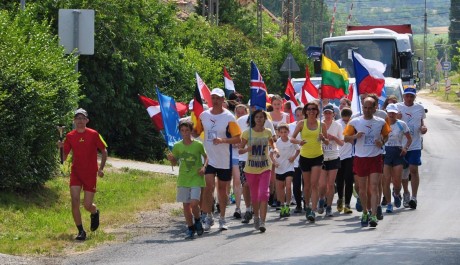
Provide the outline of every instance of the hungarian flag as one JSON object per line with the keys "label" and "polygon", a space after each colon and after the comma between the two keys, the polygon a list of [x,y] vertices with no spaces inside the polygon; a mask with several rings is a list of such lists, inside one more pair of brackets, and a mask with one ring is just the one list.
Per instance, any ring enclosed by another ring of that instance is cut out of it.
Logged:
{"label": "hungarian flag", "polygon": [[223,68],[224,82],[224,86],[228,93],[229,94],[236,92],[234,84],[232,79],[228,73],[225,66]]}
{"label": "hungarian flag", "polygon": [[159,102],[157,101],[141,95],[139,95],[139,99],[146,109],[153,123],[156,130],[159,131],[164,129]]}
{"label": "hungarian flag", "polygon": [[288,79],[288,80],[285,92],[285,100],[290,103],[291,109],[291,113],[289,113],[290,117],[290,122],[294,122],[295,120],[295,110],[299,105],[295,97],[295,91],[293,85],[292,87],[291,79]]}
{"label": "hungarian flag", "polygon": [[[140,95],[138,95],[141,102],[143,104],[147,111],[151,119],[154,126],[157,131],[160,131],[164,129],[160,106],[158,101],[150,99],[150,98]],[[186,104],[180,102],[176,102],[178,103],[175,103],[176,109],[180,117],[182,117],[187,113],[188,109]]]}
{"label": "hungarian flag", "polygon": [[358,89],[358,94],[370,93],[374,93],[381,97],[382,90],[385,84],[384,73],[387,66],[378,61],[366,59],[356,52],[352,51],[353,63],[356,81],[356,85]]}
{"label": "hungarian flag", "polygon": [[311,81],[310,79],[310,75],[308,67],[306,64],[306,68],[305,81],[302,87],[301,92],[301,101],[304,105],[311,101],[312,101],[319,98],[318,90],[315,86]]}
{"label": "hungarian flag", "polygon": [[332,60],[327,57],[323,54],[322,57],[322,71],[321,94],[321,98],[334,99],[339,99],[348,94],[348,90],[349,82],[348,75],[345,69],[339,68],[337,64]]}
{"label": "hungarian flag", "polygon": [[251,61],[251,65],[250,86],[250,107],[254,106],[261,109],[266,110],[266,103],[268,100],[268,95],[266,86],[260,73],[256,65],[253,61]]}
{"label": "hungarian flag", "polygon": [[212,107],[211,94],[209,89],[198,74],[197,72],[196,74],[196,78],[197,84],[200,94],[201,98],[204,99],[209,107]]}

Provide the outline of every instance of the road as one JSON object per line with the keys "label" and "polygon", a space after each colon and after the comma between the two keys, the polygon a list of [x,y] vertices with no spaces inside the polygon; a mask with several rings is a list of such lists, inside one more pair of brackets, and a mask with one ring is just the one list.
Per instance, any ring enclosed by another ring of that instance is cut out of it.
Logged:
{"label": "road", "polygon": [[[230,227],[229,231],[219,232],[216,228],[191,242],[183,239],[184,227],[182,223],[173,223],[169,229],[156,234],[139,237],[123,244],[103,247],[88,254],[70,258],[63,264],[201,264],[368,264],[460,264],[460,212],[456,207],[460,197],[460,167],[458,152],[460,148],[460,117],[448,110],[440,108],[429,101],[421,99],[422,103],[429,111],[426,122],[430,132],[424,136],[423,165],[420,169],[421,173],[421,184],[418,198],[419,204],[417,210],[398,209],[392,214],[386,214],[376,229],[360,227],[360,216],[356,211],[350,215],[336,213],[332,218],[319,217],[315,224],[307,223],[304,215],[294,215],[287,219],[280,219],[274,209],[269,211],[266,233],[261,234],[253,229],[252,224],[245,225],[236,220],[230,220]],[[234,211],[230,206],[227,211],[229,216]]]}
{"label": "road", "polygon": [[[207,264],[438,264],[460,264],[460,212],[457,208],[460,196],[460,167],[458,151],[460,147],[460,116],[438,106],[429,101],[420,99],[424,106],[429,109],[426,122],[429,132],[424,136],[423,165],[420,169],[421,181],[418,199],[419,204],[417,210],[398,209],[392,214],[386,214],[376,229],[360,227],[360,215],[355,211],[350,216],[334,212],[334,217],[319,217],[315,224],[308,223],[304,215],[293,215],[287,219],[280,219],[274,209],[270,209],[267,219],[267,231],[263,234],[254,230],[252,224],[245,225],[236,220],[229,219],[230,230],[220,232],[214,227],[212,231],[192,241],[183,239],[185,230],[182,219],[171,224],[169,228],[156,233],[137,237],[125,243],[107,245],[86,253],[73,256],[59,262],[63,264]],[[113,162],[112,166],[119,167],[129,166]],[[227,212],[229,216],[233,213],[233,207],[228,207]]]}

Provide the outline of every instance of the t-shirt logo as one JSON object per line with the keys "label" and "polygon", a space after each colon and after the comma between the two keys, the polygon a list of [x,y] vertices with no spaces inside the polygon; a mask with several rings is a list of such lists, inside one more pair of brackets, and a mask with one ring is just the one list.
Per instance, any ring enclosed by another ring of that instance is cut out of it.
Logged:
{"label": "t-shirt logo", "polygon": [[82,136],[79,140],[79,142],[84,142],[84,140]]}

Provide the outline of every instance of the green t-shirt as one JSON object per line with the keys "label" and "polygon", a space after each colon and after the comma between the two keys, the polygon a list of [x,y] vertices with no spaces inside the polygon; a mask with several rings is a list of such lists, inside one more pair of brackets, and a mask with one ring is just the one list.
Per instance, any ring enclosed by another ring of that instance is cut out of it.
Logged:
{"label": "green t-shirt", "polygon": [[206,154],[204,148],[203,144],[199,141],[193,140],[191,144],[185,145],[182,140],[175,144],[171,152],[179,163],[179,174],[177,184],[177,186],[184,187],[205,187],[205,181],[204,176],[200,176],[199,173],[200,168],[203,166],[203,162],[202,157]]}

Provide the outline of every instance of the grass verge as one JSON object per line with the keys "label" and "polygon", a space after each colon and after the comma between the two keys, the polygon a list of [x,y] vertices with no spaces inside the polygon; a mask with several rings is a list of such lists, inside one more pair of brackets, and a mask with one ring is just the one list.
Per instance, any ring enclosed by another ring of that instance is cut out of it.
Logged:
{"label": "grass verge", "polygon": [[115,235],[104,232],[110,228],[117,228],[124,224],[135,222],[137,212],[159,209],[162,203],[175,202],[176,184],[176,177],[154,173],[125,169],[120,171],[109,170],[104,178],[98,178],[98,191],[95,198],[95,202],[101,212],[101,228],[95,232],[88,232],[90,221],[89,214],[81,207],[83,224],[88,234],[88,238],[85,242],[78,244],[74,240],[77,231],[72,218],[68,182],[68,177],[58,177],[48,181],[44,187],[31,192],[21,194],[2,191],[0,195],[0,253],[19,255],[46,255],[51,256],[60,255],[65,249],[72,248],[77,251],[86,249],[106,241],[115,240]]}

